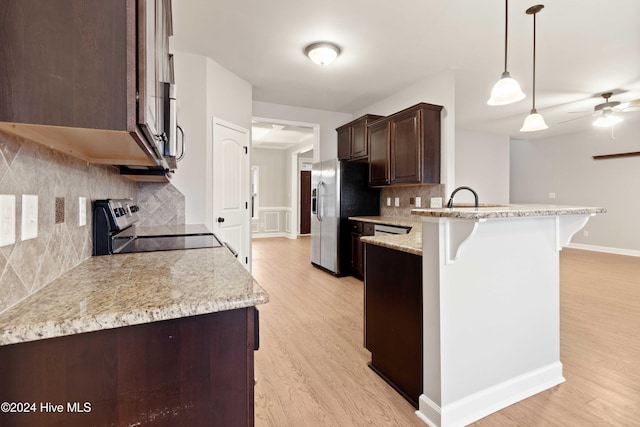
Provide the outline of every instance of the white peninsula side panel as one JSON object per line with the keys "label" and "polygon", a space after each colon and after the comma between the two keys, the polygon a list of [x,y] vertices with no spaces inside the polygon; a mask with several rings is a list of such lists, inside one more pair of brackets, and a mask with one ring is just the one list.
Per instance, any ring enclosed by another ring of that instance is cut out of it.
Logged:
{"label": "white peninsula side panel", "polygon": [[432,427],[464,426],[516,402],[563,382],[562,365],[560,360],[559,285],[559,251],[593,214],[604,210],[580,210],[573,214],[553,215],[554,211],[520,214],[516,210],[498,213],[481,209],[466,209],[452,209],[412,211],[423,216],[423,337],[424,383],[417,416]]}

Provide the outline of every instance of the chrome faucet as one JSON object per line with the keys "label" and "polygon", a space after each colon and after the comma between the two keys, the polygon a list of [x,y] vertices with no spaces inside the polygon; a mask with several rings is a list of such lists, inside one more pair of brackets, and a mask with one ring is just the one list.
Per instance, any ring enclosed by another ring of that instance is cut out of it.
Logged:
{"label": "chrome faucet", "polygon": [[473,193],[475,200],[475,207],[477,208],[479,204],[478,201],[478,196],[476,192],[472,189],[469,187],[465,186],[461,186],[461,187],[456,188],[452,193],[448,202],[447,205],[448,209],[453,207],[453,203],[454,197],[457,192],[461,190],[468,190]]}

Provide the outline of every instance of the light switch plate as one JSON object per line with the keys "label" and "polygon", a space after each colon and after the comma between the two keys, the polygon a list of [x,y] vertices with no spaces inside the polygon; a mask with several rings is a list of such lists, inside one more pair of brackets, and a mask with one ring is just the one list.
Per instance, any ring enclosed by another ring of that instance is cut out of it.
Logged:
{"label": "light switch plate", "polygon": [[36,238],[38,234],[38,195],[22,195],[22,217],[21,240],[26,240]]}
{"label": "light switch plate", "polygon": [[78,222],[79,220],[79,226],[85,226],[86,224],[86,208],[87,210],[86,202],[86,198],[84,197],[79,197],[79,217]]}
{"label": "light switch plate", "polygon": [[432,197],[430,200],[430,207],[433,208],[442,208],[442,201],[443,201],[441,197]]}
{"label": "light switch plate", "polygon": [[395,197],[394,204],[395,202],[395,207],[399,207],[400,205],[400,199],[399,197]]}
{"label": "light switch plate", "polygon": [[387,197],[386,201],[386,205],[389,206],[391,206],[391,198],[389,197]]}
{"label": "light switch plate", "polygon": [[9,245],[15,243],[15,195],[0,195],[0,247]]}
{"label": "light switch plate", "polygon": [[421,206],[421,197],[415,197],[415,206],[416,208],[420,208]]}

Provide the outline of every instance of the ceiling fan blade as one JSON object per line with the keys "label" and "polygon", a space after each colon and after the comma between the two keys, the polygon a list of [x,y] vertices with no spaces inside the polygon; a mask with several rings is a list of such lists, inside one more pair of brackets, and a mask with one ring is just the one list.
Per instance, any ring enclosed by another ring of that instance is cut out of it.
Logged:
{"label": "ceiling fan blade", "polygon": [[562,121],[556,123],[561,124],[569,122],[586,118],[591,117],[591,115],[584,115],[586,116],[577,117]]}
{"label": "ceiling fan blade", "polygon": [[640,111],[640,99],[636,99],[625,103],[622,103],[618,108],[623,111],[625,112]]}

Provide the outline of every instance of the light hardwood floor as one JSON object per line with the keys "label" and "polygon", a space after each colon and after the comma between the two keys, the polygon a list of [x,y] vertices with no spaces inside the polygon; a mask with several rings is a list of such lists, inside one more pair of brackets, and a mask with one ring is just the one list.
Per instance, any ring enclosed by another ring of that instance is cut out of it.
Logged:
{"label": "light hardwood floor", "polygon": [[[310,265],[309,237],[295,240],[281,238],[255,239],[253,246],[253,275],[270,295],[272,301],[260,307],[261,323],[261,348],[256,354],[256,425],[273,427],[302,426],[425,426],[414,414],[415,409],[366,366],[371,356],[363,347],[363,283],[352,277],[337,278]],[[568,249],[561,251],[561,354],[566,382],[473,423],[475,427],[591,426],[640,426],[640,258],[629,257]]]}

